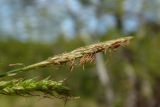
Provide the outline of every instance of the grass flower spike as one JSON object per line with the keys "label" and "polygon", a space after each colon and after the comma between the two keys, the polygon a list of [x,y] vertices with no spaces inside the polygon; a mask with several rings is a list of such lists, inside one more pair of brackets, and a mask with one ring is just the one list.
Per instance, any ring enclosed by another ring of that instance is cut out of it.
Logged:
{"label": "grass flower spike", "polygon": [[[25,72],[30,70],[44,67],[51,65],[60,65],[65,63],[73,63],[76,59],[80,59],[80,64],[82,64],[89,61],[92,62],[94,59],[96,53],[101,52],[107,52],[109,50],[114,50],[118,48],[123,46],[127,46],[132,38],[133,37],[124,37],[122,38],[121,38],[113,40],[102,42],[94,44],[84,47],[79,48],[67,53],[62,53],[64,54],[57,55],[53,57],[48,58],[48,59],[41,62],[37,63],[27,66],[17,69],[6,72],[7,73],[0,74],[0,77],[11,76],[15,75],[21,72]],[[71,69],[73,68],[72,66]],[[72,65],[74,64],[70,64]]]}

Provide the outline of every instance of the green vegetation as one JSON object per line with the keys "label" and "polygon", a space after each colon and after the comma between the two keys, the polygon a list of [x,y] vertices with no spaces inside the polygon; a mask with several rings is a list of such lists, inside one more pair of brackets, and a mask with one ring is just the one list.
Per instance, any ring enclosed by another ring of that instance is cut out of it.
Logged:
{"label": "green vegetation", "polygon": [[[47,79],[39,81],[34,81],[33,79],[29,79],[27,80],[16,80],[4,81],[0,81],[0,94],[8,95],[12,95],[29,96],[37,96],[52,97],[52,96],[60,98],[62,97],[66,97],[68,96],[69,98],[70,94],[69,94],[70,89],[65,86],[64,87],[62,82],[58,82],[52,81]],[[34,92],[41,92],[41,94],[34,94]]]}

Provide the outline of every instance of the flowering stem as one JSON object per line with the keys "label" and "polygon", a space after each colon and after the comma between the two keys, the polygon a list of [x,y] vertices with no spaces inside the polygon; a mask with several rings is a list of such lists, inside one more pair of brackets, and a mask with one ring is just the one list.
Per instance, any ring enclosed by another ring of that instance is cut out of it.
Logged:
{"label": "flowering stem", "polygon": [[[54,64],[55,65],[60,65],[68,62],[72,62],[79,58],[84,60],[86,59],[86,61],[90,61],[92,60],[90,56],[94,56],[96,53],[101,52],[105,52],[109,50],[114,50],[118,48],[123,46],[127,46],[132,38],[133,37],[124,37],[122,38],[116,39],[98,43],[83,47],[79,48],[67,53],[62,53],[64,54],[57,55],[41,62],[26,66],[18,69],[12,70],[2,74],[0,74],[0,77],[11,76],[13,76],[21,72],[25,72],[30,70],[44,67]],[[90,59],[87,59],[88,58],[90,57]]]}

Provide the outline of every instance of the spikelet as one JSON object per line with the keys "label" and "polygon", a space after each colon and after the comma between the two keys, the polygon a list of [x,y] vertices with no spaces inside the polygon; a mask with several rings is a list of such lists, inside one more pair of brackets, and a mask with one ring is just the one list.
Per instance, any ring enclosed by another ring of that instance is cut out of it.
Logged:
{"label": "spikelet", "polygon": [[12,95],[27,96],[34,96],[51,97],[56,97],[61,98],[70,97],[70,89],[68,87],[64,86],[63,82],[58,82],[46,79],[40,81],[36,81],[32,79],[24,80],[20,79],[18,80],[2,81],[0,81],[0,94],[8,95]]}

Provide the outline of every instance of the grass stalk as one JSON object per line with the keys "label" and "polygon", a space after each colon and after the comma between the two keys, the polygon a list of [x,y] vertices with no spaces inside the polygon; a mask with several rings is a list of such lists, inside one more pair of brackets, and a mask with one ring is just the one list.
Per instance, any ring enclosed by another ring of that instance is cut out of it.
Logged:
{"label": "grass stalk", "polygon": [[118,48],[123,46],[127,46],[132,38],[133,37],[122,37],[124,38],[114,39],[116,40],[111,40],[94,44],[87,46],[79,48],[67,53],[65,53],[51,57],[41,62],[40,62],[30,65],[17,69],[6,72],[7,73],[0,74],[0,77],[11,76],[15,75],[21,72],[25,72],[31,70],[39,68],[41,68],[51,65],[60,65],[68,62],[71,63],[71,69],[73,64],[76,59],[80,59],[80,64],[82,64],[89,61],[93,61],[94,58],[96,53],[101,52],[105,52],[110,50],[114,50]]}

